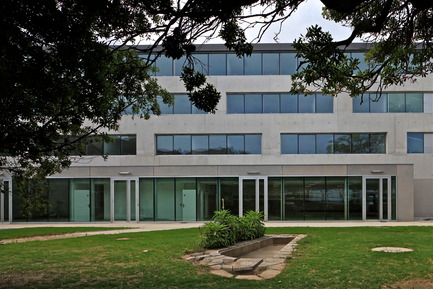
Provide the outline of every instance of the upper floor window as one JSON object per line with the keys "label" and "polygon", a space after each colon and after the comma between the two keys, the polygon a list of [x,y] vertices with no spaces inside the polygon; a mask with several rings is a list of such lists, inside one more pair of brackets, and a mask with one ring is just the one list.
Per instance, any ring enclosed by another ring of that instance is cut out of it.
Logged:
{"label": "upper floor window", "polygon": [[333,97],[327,95],[315,94],[306,96],[302,95],[284,94],[227,94],[227,113],[231,114],[240,113],[238,114],[259,113],[333,113]]}
{"label": "upper floor window", "polygon": [[433,154],[433,133],[407,133],[407,153],[412,154],[416,153],[425,154]]}
{"label": "upper floor window", "polygon": [[159,103],[162,115],[163,114],[206,114],[206,112],[195,107],[190,100],[187,94],[174,94],[174,102],[172,106],[163,103],[161,99],[159,99],[158,103]]}
{"label": "upper floor window", "polygon": [[342,133],[340,134],[281,134],[281,153],[284,154],[382,154],[386,153],[386,133],[366,133],[348,134]]}
{"label": "upper floor window", "polygon": [[156,155],[176,155],[180,154],[185,155],[200,154],[261,154],[261,134],[236,134],[222,135],[216,134],[218,135],[156,135]]}
{"label": "upper floor window", "polygon": [[361,103],[361,97],[353,98],[353,112],[356,113],[399,113],[409,112],[420,113],[424,112],[424,99],[423,93],[389,93],[380,95],[372,93],[368,93],[363,95],[363,103]]}
{"label": "upper floor window", "polygon": [[[295,52],[271,52],[254,52],[249,56],[238,58],[235,53],[218,52],[202,53],[193,53],[193,60],[195,69],[207,75],[292,75],[298,70],[299,61],[295,56]],[[156,61],[155,66],[160,70],[154,74],[157,76],[180,76],[182,68],[187,62],[185,57],[175,60],[161,55]],[[364,52],[348,52],[347,55],[360,59],[361,64],[359,65],[360,69],[367,69],[363,56]],[[142,56],[147,58],[147,55]]]}
{"label": "upper floor window", "polygon": [[[136,155],[136,135],[109,135],[107,141],[103,141],[101,137],[90,137],[89,141],[84,147],[84,152],[81,154],[88,155]],[[73,153],[73,155],[79,155],[78,151],[77,153]]]}

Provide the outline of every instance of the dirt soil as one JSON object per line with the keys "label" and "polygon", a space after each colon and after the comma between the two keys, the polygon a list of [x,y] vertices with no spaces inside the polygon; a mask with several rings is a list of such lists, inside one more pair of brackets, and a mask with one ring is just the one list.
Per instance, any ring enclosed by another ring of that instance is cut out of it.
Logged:
{"label": "dirt soil", "polygon": [[433,279],[428,280],[424,279],[415,279],[411,280],[398,282],[394,284],[388,285],[383,286],[382,289],[433,289]]}

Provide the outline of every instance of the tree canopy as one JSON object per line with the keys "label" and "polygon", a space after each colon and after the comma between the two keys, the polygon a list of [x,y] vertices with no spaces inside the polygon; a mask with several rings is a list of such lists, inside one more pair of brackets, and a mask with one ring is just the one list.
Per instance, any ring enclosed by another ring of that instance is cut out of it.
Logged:
{"label": "tree canopy", "polygon": [[[3,0],[0,4],[0,112],[0,167],[16,173],[45,176],[58,172],[71,164],[70,152],[81,148],[90,135],[103,135],[109,130],[115,130],[124,110],[129,109],[144,118],[160,113],[158,99],[171,104],[171,95],[161,87],[152,75],[154,59],[163,54],[176,60],[185,55],[189,60],[198,43],[219,36],[227,47],[241,56],[249,56],[253,48],[250,41],[259,41],[271,24],[284,22],[305,0],[185,0],[181,1],[161,0]],[[292,76],[292,93],[310,93],[316,90],[333,95],[346,91],[352,96],[360,95],[377,83],[379,90],[431,72],[433,15],[433,0],[363,0],[343,1],[320,0],[325,6],[324,17],[352,28],[352,33],[347,39],[336,41],[318,26],[312,26],[294,44],[301,62],[297,73]],[[206,83],[206,77],[190,68],[184,70],[182,77],[191,100],[197,107],[209,112],[214,112],[220,96],[213,86]],[[369,69],[360,70],[360,60],[348,57],[344,50],[359,36],[372,43],[366,57]],[[256,40],[248,40],[244,32],[255,25],[260,27]],[[139,45],[142,41],[151,44],[145,47]]]}

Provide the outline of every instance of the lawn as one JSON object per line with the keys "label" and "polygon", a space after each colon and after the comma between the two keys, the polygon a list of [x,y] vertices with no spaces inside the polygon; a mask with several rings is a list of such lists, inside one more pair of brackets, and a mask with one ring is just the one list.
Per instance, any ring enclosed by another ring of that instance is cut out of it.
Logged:
{"label": "lawn", "polygon": [[6,229],[0,230],[0,240],[20,238],[26,237],[37,236],[41,236],[63,234],[79,232],[105,231],[111,230],[128,229],[121,227],[117,228],[111,227],[105,228],[107,227],[37,227],[33,228],[11,229]]}
{"label": "lawn", "polygon": [[[287,260],[286,269],[275,278],[262,281],[239,280],[208,274],[206,267],[197,267],[180,259],[185,251],[193,248],[198,238],[199,229],[188,229],[85,237],[79,238],[0,245],[0,288],[241,288],[377,288],[406,280],[433,279],[433,227],[394,227],[372,228],[362,228],[267,228],[267,234],[298,233],[309,235],[302,240],[293,259]],[[415,252],[405,253],[372,252],[371,249],[380,246],[395,246],[412,248]]]}

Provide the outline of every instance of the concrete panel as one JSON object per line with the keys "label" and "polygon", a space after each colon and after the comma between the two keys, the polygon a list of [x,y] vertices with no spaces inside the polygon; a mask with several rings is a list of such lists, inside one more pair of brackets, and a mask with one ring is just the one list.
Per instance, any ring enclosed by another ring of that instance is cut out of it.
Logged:
{"label": "concrete panel", "polygon": [[154,176],[174,176],[172,177],[179,176],[216,176],[218,171],[217,166],[160,166],[154,168]]}
{"label": "concrete panel", "polygon": [[433,217],[433,180],[424,179],[420,180],[416,179],[414,182],[414,204],[415,218],[429,218]]}
{"label": "concrete panel", "polygon": [[152,176],[153,174],[153,167],[120,166],[115,166],[117,167],[92,167],[90,172],[92,177],[97,177],[95,176],[104,177],[108,176],[111,177],[133,177],[148,176]]}
{"label": "concrete panel", "polygon": [[414,221],[414,192],[413,165],[398,165],[397,168],[397,221]]}
{"label": "concrete panel", "polygon": [[251,165],[253,166],[220,166],[218,170],[218,174],[222,176],[273,176],[277,176],[282,174],[282,167],[280,166],[257,166]]}
{"label": "concrete panel", "polygon": [[347,175],[347,165],[301,165],[297,166],[283,166],[283,170],[282,175],[289,175],[310,176],[317,176],[336,175],[340,175],[342,176]]}
{"label": "concrete panel", "polygon": [[348,174],[351,175],[377,175],[379,176],[384,175],[382,176],[389,175],[396,175],[397,173],[397,166],[395,165],[386,165],[380,164],[376,165],[372,164],[366,164],[364,165],[348,165]]}

